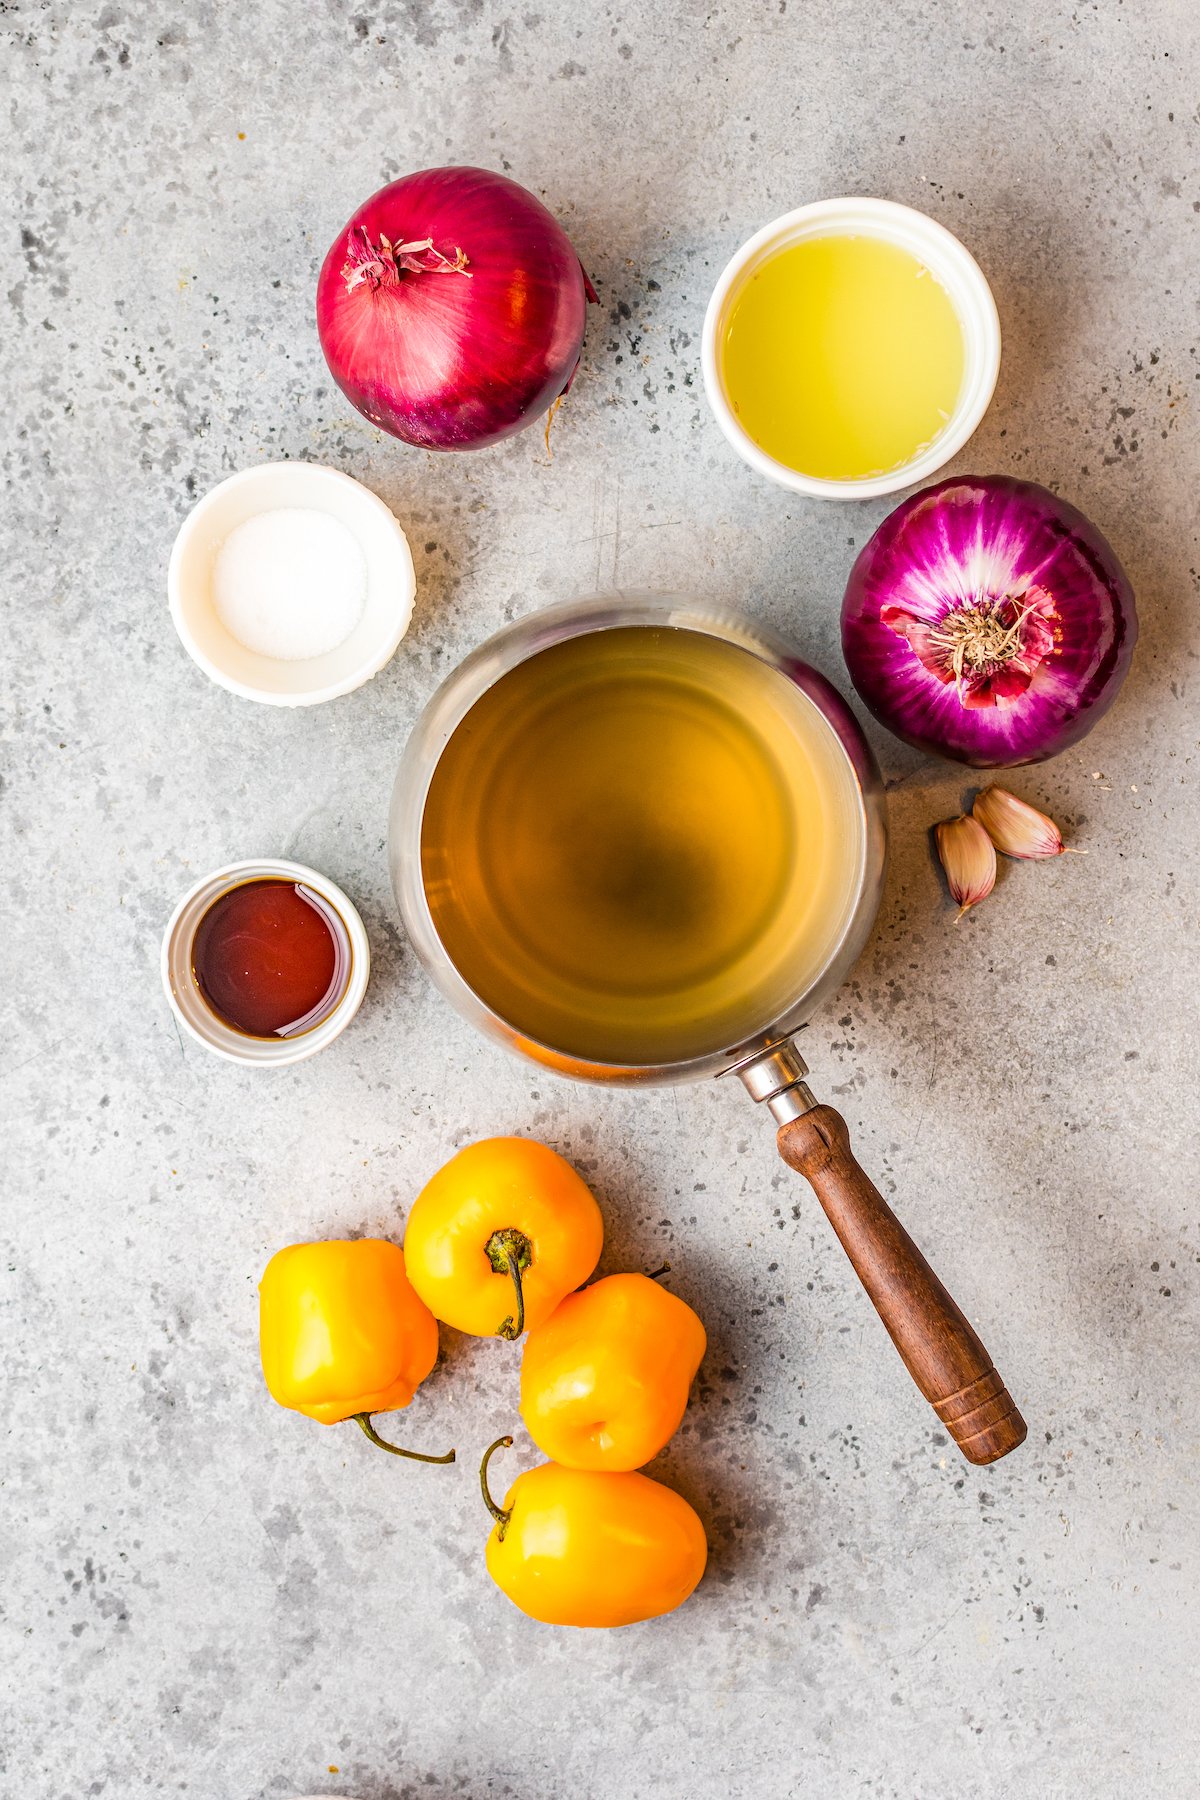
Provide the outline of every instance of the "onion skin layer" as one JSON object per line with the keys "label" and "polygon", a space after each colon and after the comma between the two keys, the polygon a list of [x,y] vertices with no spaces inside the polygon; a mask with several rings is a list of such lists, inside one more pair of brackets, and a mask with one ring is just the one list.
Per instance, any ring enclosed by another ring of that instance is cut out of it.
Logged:
{"label": "onion skin layer", "polygon": [[[881,724],[915,747],[980,768],[1000,768],[1046,760],[1081,739],[1107,710],[1127,673],[1137,635],[1137,613],[1130,584],[1110,545],[1080,512],[1042,487],[1004,476],[962,476],[928,487],[892,511],[860,553],[851,572],[842,608],[842,648],[856,691]],[[999,602],[1018,639],[1009,661],[954,676],[946,616]]]}
{"label": "onion skin layer", "polygon": [[[334,240],[318,277],[316,308],[320,342],[334,380],[353,406],[377,427],[420,448],[461,451],[495,443],[540,418],[568,386],[580,358],[590,288],[570,239],[540,201],[508,178],[477,168],[449,167],[417,172],[385,186],[357,210]],[[457,248],[465,252],[466,270],[408,272],[382,285],[365,280],[350,288],[345,273],[353,239],[361,244],[363,232],[375,244],[384,236],[396,245],[431,239],[436,251],[452,258]]]}

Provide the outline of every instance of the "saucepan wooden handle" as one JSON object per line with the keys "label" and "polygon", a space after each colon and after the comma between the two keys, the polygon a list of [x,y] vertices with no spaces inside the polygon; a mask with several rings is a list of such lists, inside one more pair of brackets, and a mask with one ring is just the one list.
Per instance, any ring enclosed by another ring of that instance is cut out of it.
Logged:
{"label": "saucepan wooden handle", "polygon": [[778,1146],[783,1159],[810,1182],[860,1279],[917,1386],[933,1406],[946,1429],[969,1462],[982,1465],[998,1460],[1024,1442],[1028,1429],[974,1330],[854,1157],[844,1119],[830,1107],[819,1104],[779,1127]]}

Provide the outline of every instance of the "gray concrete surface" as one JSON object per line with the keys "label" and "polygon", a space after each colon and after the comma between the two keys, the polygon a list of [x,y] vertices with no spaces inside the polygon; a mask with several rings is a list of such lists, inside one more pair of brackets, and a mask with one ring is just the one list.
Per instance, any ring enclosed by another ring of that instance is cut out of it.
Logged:
{"label": "gray concrete surface", "polygon": [[[1181,1796],[1196,1793],[1197,1727],[1197,828],[1197,19],[1189,0],[669,5],[426,0],[184,5],[19,3],[4,8],[4,823],[3,1792],[16,1798],[508,1797]],[[1143,639],[1121,702],[1079,749],[1013,783],[1064,820],[1089,856],[1008,869],[987,908],[954,929],[924,834],[971,790],[963,774],[872,734],[893,789],[894,867],[875,937],[851,983],[809,1033],[815,1084],[845,1110],[868,1163],[981,1329],[1032,1424],[1025,1450],[983,1474],[961,1464],[910,1387],[811,1199],[775,1160],[768,1126],[733,1090],[606,1094],[560,1084],[477,1041],[430,991],[395,920],[383,856],[386,798],[404,735],[441,674],[502,620],[603,584],[682,585],[736,601],[788,632],[838,681],[837,606],[849,561],[888,503],[833,509],[768,489],[727,452],[701,398],[697,340],[707,291],[729,251],[775,212],[841,190],[918,204],[965,237],[994,282],[1007,342],[996,404],[958,466],[1040,477],[1107,529],[1139,591]],[[255,1281],[276,1246],[311,1235],[395,1231],[423,1178],[474,1134],[535,1133],[573,1157],[604,1199],[609,1270],[671,1259],[712,1340],[688,1423],[661,1463],[709,1525],[711,1573],[676,1617],[607,1636],[555,1632],[524,1621],[486,1580],[474,1457],[516,1415],[513,1354],[446,1334],[444,1362],[404,1422],[408,1436],[461,1448],[455,1471],[409,1469],[268,1404],[257,1367]],[[381,438],[346,407],[325,374],[311,318],[318,261],[353,204],[397,172],[452,159],[512,170],[562,217],[603,296],[549,464],[536,432],[487,454],[440,461]],[[163,587],[171,539],[192,498],[230,471],[279,455],[329,460],[385,495],[412,536],[420,587],[413,632],[370,689],[297,717],[240,703],[204,681],[172,636]],[[251,1077],[180,1041],[158,989],[158,938],[178,894],[210,866],[261,852],[294,854],[340,879],[362,904],[377,962],[364,1014],[334,1050],[278,1078]]]}

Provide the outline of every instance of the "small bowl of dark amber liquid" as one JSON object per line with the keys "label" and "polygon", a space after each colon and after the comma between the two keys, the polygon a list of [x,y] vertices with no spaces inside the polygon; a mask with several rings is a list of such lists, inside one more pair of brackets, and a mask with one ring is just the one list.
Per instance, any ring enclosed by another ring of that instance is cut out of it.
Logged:
{"label": "small bowl of dark amber liquid", "polygon": [[232,1061],[276,1067],[302,1060],[326,1046],[346,1028],[361,1004],[370,969],[369,943],[358,910],[339,887],[315,870],[292,862],[265,859],[231,864],[196,884],[177,906],[162,942],[163,987],[178,1022],[204,1047]]}

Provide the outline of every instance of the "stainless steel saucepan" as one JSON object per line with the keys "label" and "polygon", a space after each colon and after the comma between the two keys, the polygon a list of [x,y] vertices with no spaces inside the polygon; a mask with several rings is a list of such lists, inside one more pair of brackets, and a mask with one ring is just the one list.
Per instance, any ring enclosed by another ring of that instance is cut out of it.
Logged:
{"label": "stainless steel saucepan", "polygon": [[[844,1120],[812,1095],[794,1035],[841,983],[867,941],[881,898],[886,849],[884,798],[875,761],[853,715],[836,690],[771,631],[734,611],[686,597],[620,594],[553,606],[499,632],[466,658],[435,693],[414,729],[401,761],[392,798],[389,851],[393,883],[409,936],[438,988],[471,1023],[507,1047],[568,1077],[604,1083],[661,1083],[735,1074],[776,1121],[779,1153],[812,1187],[913,1379],[965,1456],[978,1465],[993,1462],[1022,1443],[1026,1426],[975,1332],[852,1154]],[[855,838],[856,873],[839,917],[830,920],[820,967],[801,971],[771,999],[771,1012],[733,1046],[716,1039],[676,1062],[594,1061],[565,1045],[542,1041],[496,1010],[464,977],[439,935],[422,872],[422,830],[431,781],[452,735],[492,687],[518,665],[574,638],[639,626],[716,638],[764,666],[787,690],[788,704],[809,708],[851,798],[838,824]]]}

